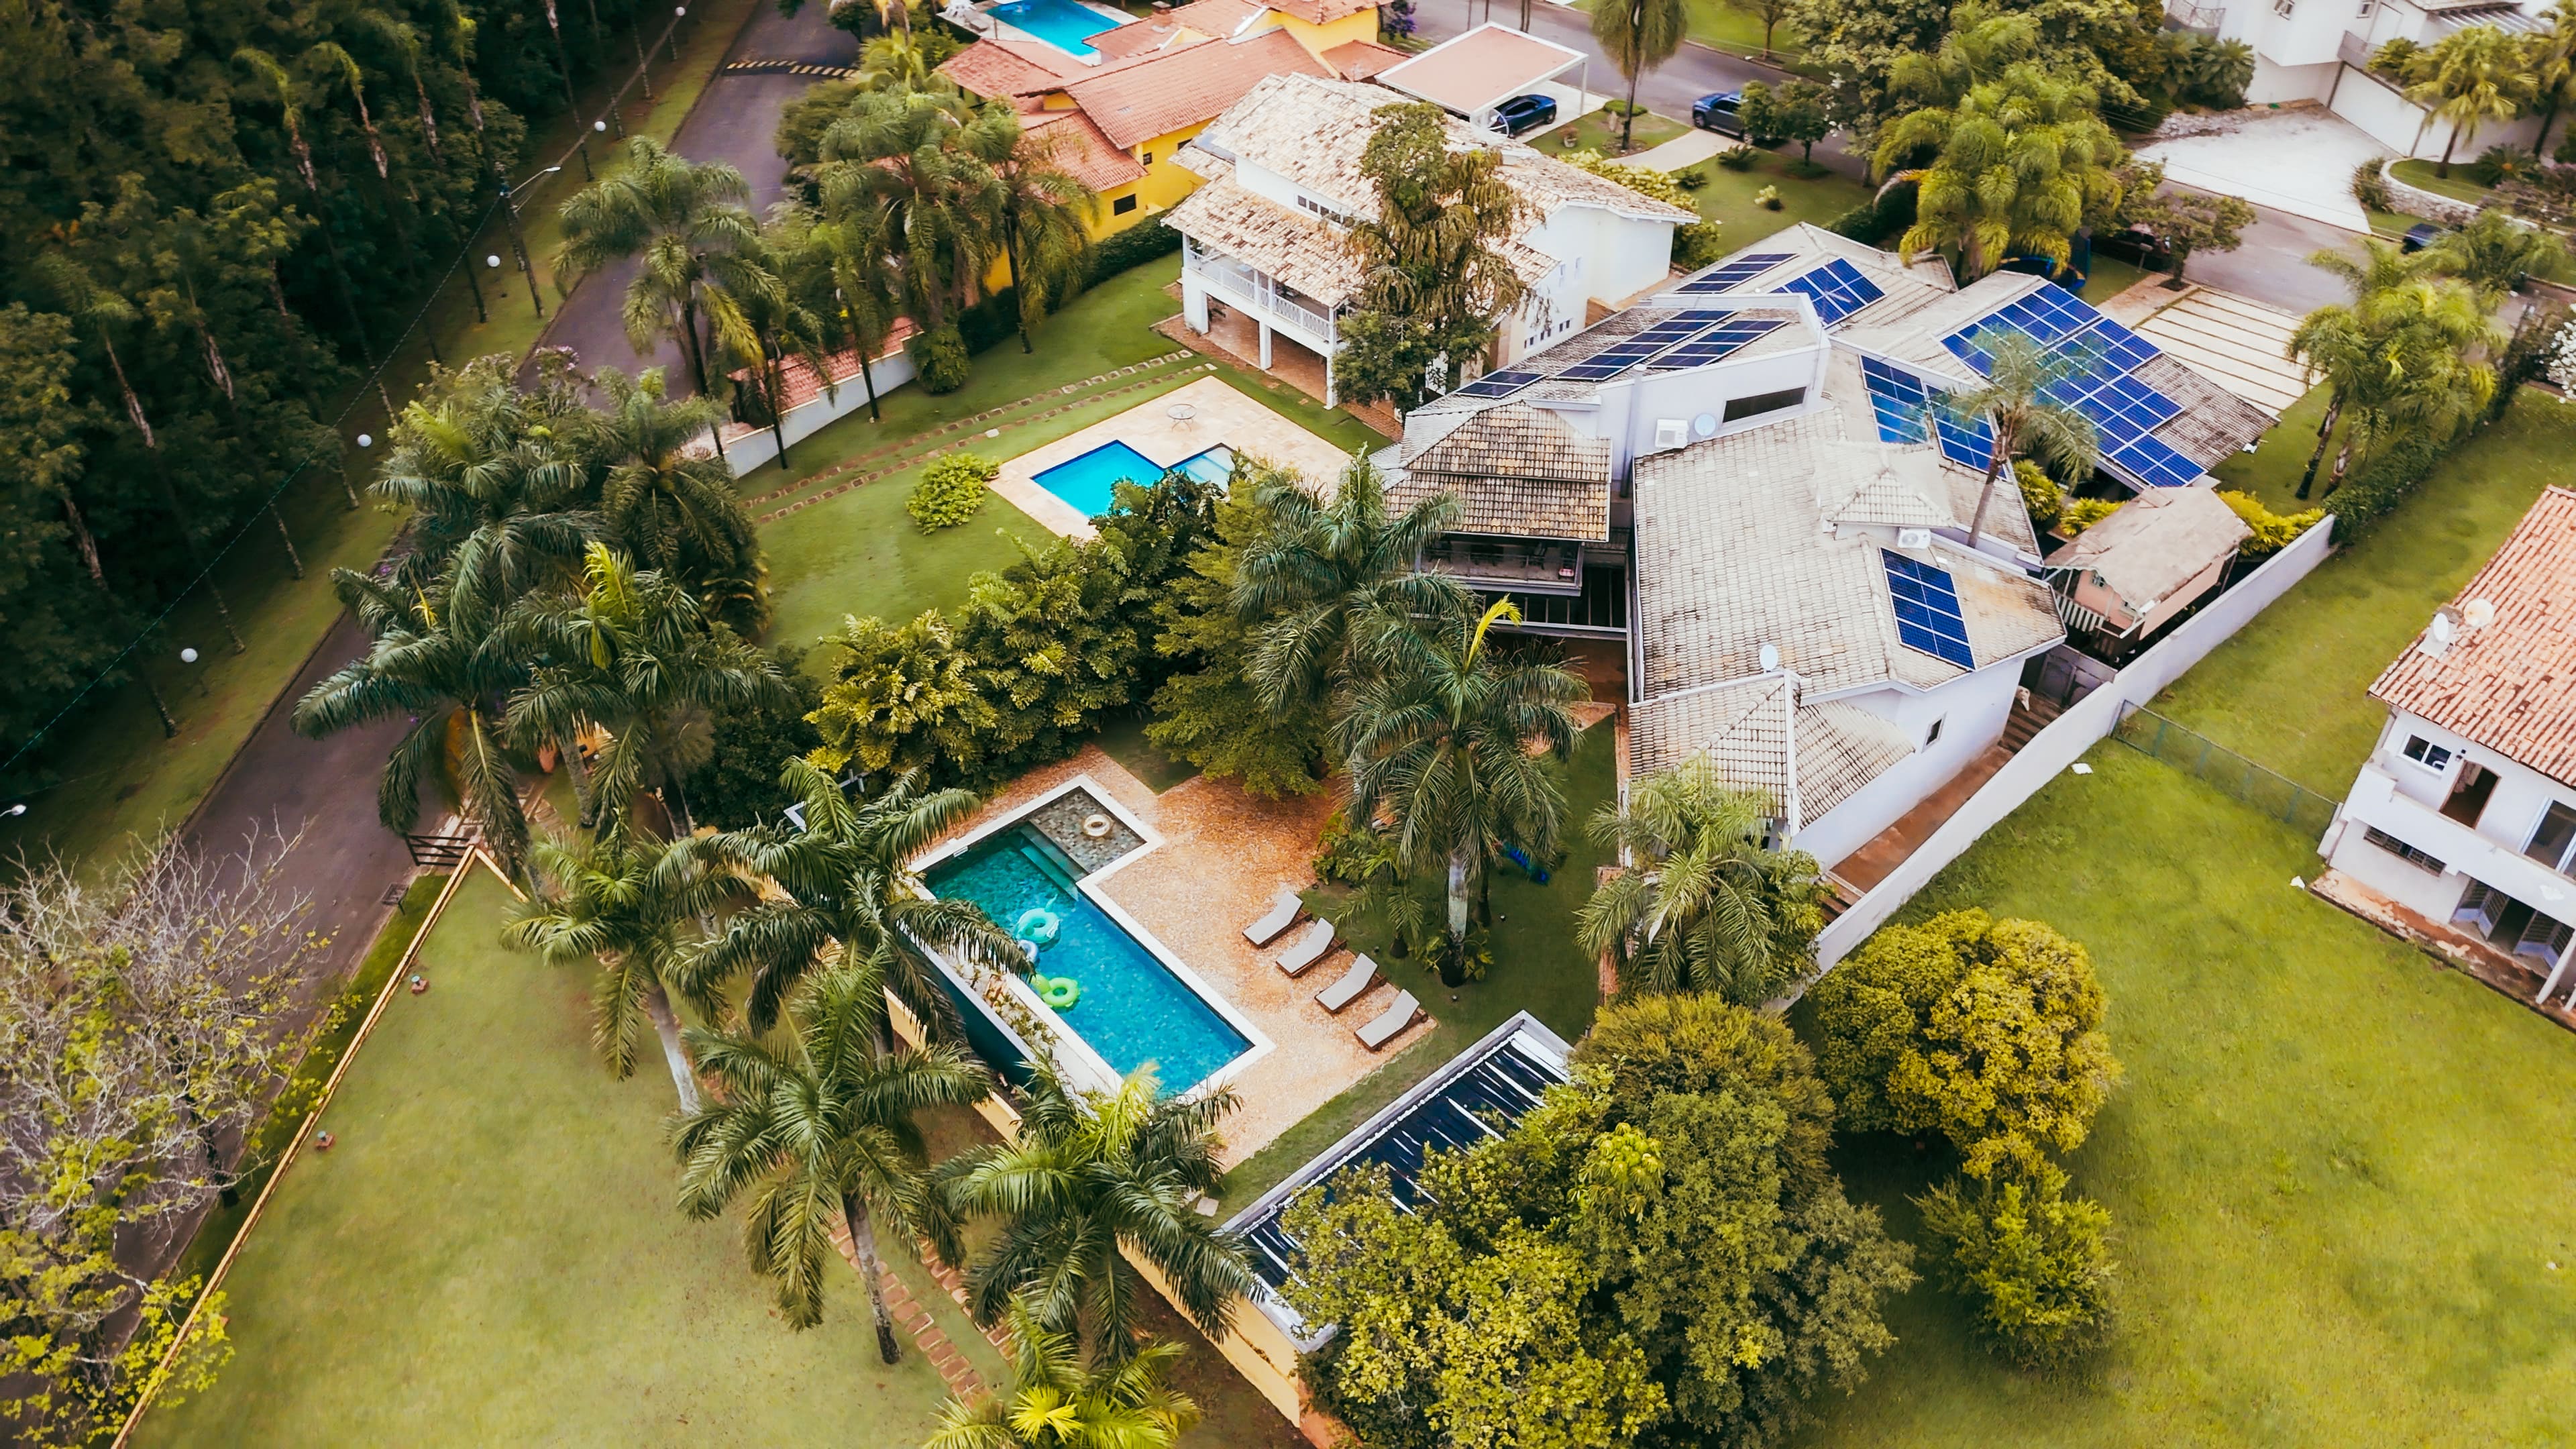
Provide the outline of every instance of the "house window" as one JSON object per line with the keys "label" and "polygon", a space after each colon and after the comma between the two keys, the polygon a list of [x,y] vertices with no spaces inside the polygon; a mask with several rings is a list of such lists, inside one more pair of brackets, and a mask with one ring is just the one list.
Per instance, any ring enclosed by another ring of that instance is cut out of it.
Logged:
{"label": "house window", "polygon": [[2404,757],[2437,774],[2448,769],[2454,755],[2450,749],[2433,743],[2420,736],[2410,736],[2402,751]]}
{"label": "house window", "polygon": [[2374,827],[2365,827],[2364,838],[2368,843],[2432,873],[2441,874],[2447,869],[2443,861]]}
{"label": "house window", "polygon": [[1131,194],[1115,198],[1111,207],[1114,215],[1125,215],[1135,211],[1138,203],[1136,195]]}
{"label": "house window", "polygon": [[2286,19],[2292,17],[2295,7],[2295,0],[2274,0],[2273,9],[2276,16]]}
{"label": "house window", "polygon": [[1154,154],[1150,149],[1140,152],[1140,162],[1143,166],[1150,167],[1154,161]]}
{"label": "house window", "polygon": [[1347,229],[1355,224],[1351,216],[1301,192],[1296,198],[1298,207]]}
{"label": "house window", "polygon": [[1726,403],[1723,415],[1724,421],[1731,422],[1745,418],[1800,405],[1806,397],[1805,388],[1796,388],[1732,399]]}
{"label": "house window", "polygon": [[1923,747],[1927,749],[1940,738],[1944,720],[1936,718],[1928,730],[1923,743]]}
{"label": "house window", "polygon": [[2553,802],[2544,814],[2524,852],[2529,857],[2555,870],[2565,872],[2569,869],[2571,855],[2576,853],[2576,809],[2564,803]]}

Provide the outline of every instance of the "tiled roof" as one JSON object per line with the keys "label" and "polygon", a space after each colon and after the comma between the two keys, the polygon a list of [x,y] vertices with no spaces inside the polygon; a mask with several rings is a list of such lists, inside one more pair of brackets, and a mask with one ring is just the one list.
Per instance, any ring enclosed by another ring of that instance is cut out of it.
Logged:
{"label": "tiled roof", "polygon": [[1176,23],[1208,35],[1222,38],[1233,35],[1244,22],[1263,12],[1264,6],[1249,0],[1194,0],[1155,18],[1155,23]]}
{"label": "tiled roof", "polygon": [[2424,653],[2421,639],[2390,666],[2369,689],[2372,696],[2490,748],[2563,783],[2576,785],[2576,491],[2554,486],[2546,490],[2494,556],[2452,602],[2465,615],[2476,600],[2493,606],[2494,618],[2476,629],[2460,621],[2453,640],[2439,657]]}
{"label": "tiled roof", "polygon": [[1052,158],[1067,172],[1095,191],[1104,191],[1142,178],[1146,171],[1132,155],[1111,145],[1085,111],[1069,109],[1023,113],[1021,119],[1024,132],[1053,142]]}
{"label": "tiled roof", "polygon": [[1795,680],[1775,672],[1648,703],[1634,710],[1631,724],[1632,760],[1638,774],[1656,774],[1699,758],[1731,787],[1765,792],[1780,817],[1789,815],[1790,761],[1795,760],[1797,818],[1802,825],[1820,818],[1916,751],[1904,728],[1856,706],[1837,701],[1800,702]]}
{"label": "tiled roof", "polygon": [[2048,557],[2048,567],[2092,571],[2135,612],[2142,613],[2214,563],[2233,554],[2252,531],[2213,490],[2199,487],[2152,489],[2126,503]]}
{"label": "tiled roof", "polygon": [[[1341,304],[1356,292],[1361,278],[1345,247],[1341,233],[1317,217],[1283,207],[1240,186],[1226,166],[1174,206],[1164,219],[1168,224],[1207,249],[1239,260],[1329,307]],[[1190,169],[1208,177],[1211,168],[1194,164]]]}
{"label": "tiled roof", "polygon": [[2207,470],[2267,433],[2279,420],[2168,354],[2161,353],[2137,368],[2133,375],[2142,383],[2166,395],[2182,408],[2180,414],[2155,430],[2154,435]]}
{"label": "tiled roof", "polygon": [[1472,115],[1512,94],[1533,88],[1583,61],[1582,53],[1504,25],[1482,25],[1392,67],[1379,78],[1382,84],[1431,101],[1457,114]]}
{"label": "tiled roof", "polygon": [[1376,8],[1376,0],[1271,0],[1268,7],[1312,25],[1323,25]]}
{"label": "tiled roof", "polygon": [[[1406,53],[1374,42],[1354,40],[1323,51],[1323,58],[1343,79],[1357,81],[1370,79],[1391,66],[1401,63],[1408,58]],[[1222,0],[1201,0],[1201,3],[1222,3]]]}
{"label": "tiled roof", "polygon": [[1046,46],[983,38],[964,47],[936,68],[969,94],[989,100],[1035,95],[1060,88],[1076,75],[1088,77],[1099,73]]}
{"label": "tiled roof", "polygon": [[1190,44],[1204,43],[1209,38],[1206,32],[1173,24],[1168,15],[1117,27],[1090,37],[1087,42],[1108,62],[1127,61]]}
{"label": "tiled roof", "polygon": [[1325,66],[1284,30],[1273,30],[1241,43],[1192,45],[1164,52],[1065,86],[1067,93],[1090,115],[1113,144],[1124,149],[1219,116],[1268,77],[1325,75]]}
{"label": "tiled roof", "polygon": [[1476,414],[1413,456],[1388,492],[1400,507],[1445,490],[1456,495],[1463,507],[1458,532],[1532,538],[1608,541],[1612,454],[1607,440],[1581,435],[1548,410],[1506,405]]}

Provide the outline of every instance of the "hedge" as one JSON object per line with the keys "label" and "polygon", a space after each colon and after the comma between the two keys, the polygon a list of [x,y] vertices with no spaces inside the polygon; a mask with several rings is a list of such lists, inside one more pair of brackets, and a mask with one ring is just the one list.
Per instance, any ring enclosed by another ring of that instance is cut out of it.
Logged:
{"label": "hedge", "polygon": [[1857,205],[1827,224],[1828,230],[1868,245],[1883,246],[1909,229],[1916,219],[1916,190],[1911,184],[1889,187],[1871,200]]}
{"label": "hedge", "polygon": [[2445,459],[2454,444],[2418,432],[2405,435],[2374,452],[2325,505],[2337,518],[2338,541],[2348,543],[2366,533],[2369,527],[2389,513]]}

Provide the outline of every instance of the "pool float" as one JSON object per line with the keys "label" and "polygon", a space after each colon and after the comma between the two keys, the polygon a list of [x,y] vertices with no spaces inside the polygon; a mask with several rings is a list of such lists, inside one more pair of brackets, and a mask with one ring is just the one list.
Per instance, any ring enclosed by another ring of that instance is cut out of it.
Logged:
{"label": "pool float", "polygon": [[1018,948],[1028,962],[1033,965],[1038,960],[1039,948],[1035,942],[1022,939],[1015,942]]}
{"label": "pool float", "polygon": [[1033,946],[1044,946],[1054,943],[1060,930],[1060,921],[1056,915],[1042,907],[1032,907],[1021,914],[1014,925],[1013,934],[1022,941]]}
{"label": "pool float", "polygon": [[1050,1008],[1060,1011],[1070,1009],[1079,1001],[1080,986],[1072,977],[1048,977],[1032,974],[1031,984],[1041,1000]]}
{"label": "pool float", "polygon": [[1104,813],[1095,813],[1086,818],[1081,825],[1082,834],[1093,839],[1105,839],[1111,832],[1114,822]]}

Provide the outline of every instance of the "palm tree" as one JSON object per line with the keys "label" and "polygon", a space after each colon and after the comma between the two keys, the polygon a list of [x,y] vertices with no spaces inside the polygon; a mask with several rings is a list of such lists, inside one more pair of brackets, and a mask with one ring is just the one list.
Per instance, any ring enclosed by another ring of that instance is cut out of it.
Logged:
{"label": "palm tree", "polygon": [[747,353],[758,347],[738,300],[743,294],[774,289],[777,281],[757,264],[759,226],[746,207],[749,187],[739,170],[725,163],[693,163],[640,134],[628,141],[628,164],[622,171],[586,187],[565,202],[560,212],[566,240],[557,260],[566,284],[617,261],[641,255],[642,263],[623,300],[628,339],[640,352],[662,334],[678,340],[700,395],[717,396],[709,363],[709,348],[719,340]]}
{"label": "palm tree", "polygon": [[425,145],[433,161],[442,159],[436,113],[425,84],[421,63],[424,47],[418,31],[408,23],[376,9],[359,12],[358,20],[381,36],[402,60],[406,74],[414,86],[417,110]]}
{"label": "palm tree", "polygon": [[423,588],[470,545],[500,607],[556,579],[603,525],[595,512],[578,506],[591,485],[588,469],[574,442],[585,413],[572,389],[549,377],[534,389],[516,386],[506,359],[469,365],[433,397],[407,403],[394,425],[386,463],[369,490],[406,510],[410,519],[409,550],[397,568],[397,577]]}
{"label": "palm tree", "polygon": [[[357,306],[327,215],[310,148],[302,126],[305,90],[274,57],[255,47],[244,46],[234,52],[235,61],[253,71],[277,97],[297,171],[313,203],[317,232],[321,235],[336,287],[350,321],[362,358],[371,373],[376,367],[363,317]],[[394,409],[380,382],[379,391],[389,413]],[[479,104],[475,112],[480,130]]]}
{"label": "palm tree", "polygon": [[928,331],[941,330],[993,258],[998,243],[975,204],[987,170],[962,147],[962,127],[951,102],[933,93],[863,93],[854,98],[849,113],[825,130],[815,171],[825,216],[836,221],[864,212],[902,262],[907,312]]}
{"label": "palm tree", "polygon": [[1087,1321],[1097,1362],[1120,1365],[1136,1356],[1141,1282],[1121,1250],[1153,1266],[1188,1319],[1214,1340],[1227,1333],[1237,1301],[1253,1291],[1256,1282],[1239,1240],[1196,1211],[1195,1204],[1221,1187],[1219,1123],[1240,1104],[1229,1089],[1182,1101],[1162,1096],[1150,1068],[1131,1074],[1114,1094],[1094,1095],[1067,1088],[1051,1064],[1040,1064],[1028,1086],[1017,1140],[978,1148],[941,1166],[943,1198],[962,1217],[999,1219],[998,1230],[967,1267],[968,1311],[981,1326],[1003,1321],[1018,1300],[1048,1333],[1079,1336]]}
{"label": "palm tree", "polygon": [[2038,46],[2037,26],[2026,14],[1989,15],[1944,35],[1936,52],[1905,51],[1891,58],[1885,89],[1890,100],[1918,106],[1952,106],[1980,84],[2000,79],[2007,67],[2030,58]]}
{"label": "palm tree", "polygon": [[1591,824],[1596,840],[1620,847],[1629,869],[1598,887],[1578,916],[1579,943],[1588,954],[1612,953],[1622,980],[1655,991],[1715,991],[1739,1005],[1758,1006],[1775,998],[1812,956],[1814,933],[1822,927],[1820,872],[1811,856],[1764,848],[1777,808],[1765,794],[1729,788],[1704,759],[1696,759],[1636,787],[1625,805],[1606,806]]}
{"label": "palm tree", "polygon": [[1976,548],[1996,484],[2013,459],[2035,447],[2077,477],[2090,473],[2096,456],[2097,440],[2092,421],[2074,407],[2051,398],[2047,390],[2065,377],[2085,371],[2082,359],[2044,352],[2029,336],[2017,332],[1980,341],[1990,355],[1983,387],[1950,397],[1947,404],[1963,418],[1985,418],[1993,436],[1983,482],[1967,540],[1968,548]]}
{"label": "palm tree", "polygon": [[830,345],[855,352],[873,421],[883,421],[872,372],[872,359],[883,351],[901,311],[902,279],[882,226],[883,214],[858,206],[829,221],[799,204],[790,204],[775,222],[786,284],[822,322]]}
{"label": "palm tree", "polygon": [[2558,0],[2543,15],[2548,28],[2524,37],[2527,67],[2534,86],[2535,98],[2545,107],[2532,150],[2544,157],[2550,154],[2549,135],[2576,82],[2576,0]]}
{"label": "palm tree", "polygon": [[1915,110],[1885,127],[1872,160],[1882,176],[1930,151],[1935,159],[1918,173],[1918,217],[1899,242],[1908,258],[1928,250],[1950,257],[1962,284],[1985,276],[2011,255],[2048,256],[2062,265],[2071,253],[2072,236],[2088,222],[2108,216],[2121,201],[2122,147],[2097,114],[2092,91],[2052,77],[2031,63],[2009,65],[2001,79],[1976,84],[1953,104]]}
{"label": "palm tree", "polygon": [[954,83],[937,71],[937,64],[907,28],[867,39],[860,47],[860,68],[852,80],[860,89],[872,91],[955,91]]}
{"label": "palm tree", "polygon": [[945,1405],[926,1449],[1171,1449],[1200,1416],[1196,1402],[1168,1386],[1167,1376],[1182,1352],[1179,1343],[1150,1342],[1125,1361],[1094,1370],[1084,1367],[1074,1335],[1050,1331],[1016,1301],[1008,1311],[1013,1384],[1008,1396],[980,1396],[972,1402],[953,1398]]}
{"label": "palm tree", "polygon": [[374,166],[381,180],[389,180],[389,162],[379,133],[373,122],[364,92],[364,72],[347,50],[335,42],[325,40],[315,44],[307,51],[307,60],[318,64],[325,74],[345,82],[352,95],[362,131],[369,147]]}
{"label": "palm tree", "polygon": [[1462,505],[1448,492],[1426,496],[1399,514],[1391,513],[1383,479],[1364,451],[1355,453],[1329,503],[1318,502],[1291,474],[1265,474],[1255,498],[1274,524],[1240,561],[1233,606],[1246,621],[1267,620],[1250,673],[1271,708],[1320,695],[1329,682],[1346,674],[1353,638],[1382,620],[1399,617],[1465,618],[1472,595],[1450,575],[1413,567],[1422,549],[1456,522]]}
{"label": "palm tree", "polygon": [[1097,205],[1094,191],[1057,164],[1058,134],[1032,137],[1023,130],[1018,113],[1006,104],[991,105],[964,131],[964,147],[987,171],[980,199],[989,226],[1001,236],[1001,251],[1018,298],[1018,329],[1025,354],[1034,351],[1029,329],[1044,318],[1050,292],[1078,267],[1089,245],[1085,218]]}
{"label": "palm tree", "polygon": [[1628,82],[1627,109],[1622,118],[1621,153],[1633,149],[1633,125],[1638,84],[1644,72],[1660,65],[1676,53],[1688,30],[1688,12],[1681,0],[1618,0],[1593,6],[1589,31]]}
{"label": "palm tree", "polygon": [[[601,464],[600,509],[608,532],[644,566],[676,581],[747,638],[765,626],[768,611],[756,527],[740,500],[731,468],[720,459],[690,453],[689,444],[717,423],[719,409],[707,398],[667,399],[661,369],[648,369],[632,380],[614,369],[602,369],[592,380],[607,399],[606,407],[587,414],[581,445]],[[741,608],[719,608],[717,599],[742,599]]]}
{"label": "palm tree", "polygon": [[2431,270],[2461,280],[2492,310],[2529,275],[2567,257],[2567,245],[2553,232],[2524,224],[2497,210],[2482,210],[2466,224],[2443,235],[2422,254],[2429,258]]}
{"label": "palm tree", "polygon": [[2334,476],[2338,483],[2355,449],[2401,415],[2440,423],[2468,402],[2493,394],[2493,370],[2466,360],[2468,350],[2495,345],[2496,333],[2483,305],[2460,283],[2429,285],[2426,273],[2443,260],[2429,251],[2409,255],[2393,244],[2365,238],[2359,259],[2339,249],[2320,250],[2308,260],[2343,279],[2354,300],[2311,311],[2289,341],[2286,352],[2316,372],[2329,390],[2327,407],[2296,496],[2306,500],[2337,425],[2351,412],[2358,423],[2339,454]]}
{"label": "palm tree", "polygon": [[2451,122],[2452,130],[2437,167],[2437,175],[2447,178],[2454,151],[2464,142],[2471,142],[2484,121],[2511,119],[2533,94],[2535,78],[2517,39],[2495,25],[2473,25],[2453,32],[2415,58],[2408,72],[2416,81],[2407,87],[2407,96],[2428,108],[2424,125],[2437,117]]}
{"label": "palm tree", "polygon": [[1350,778],[1349,819],[1386,822],[1388,837],[1409,870],[1445,863],[1452,960],[1463,963],[1471,899],[1481,902],[1486,866],[1516,845],[1534,860],[1554,855],[1562,826],[1563,796],[1550,765],[1570,756],[1578,730],[1571,706],[1590,697],[1586,684],[1554,660],[1501,658],[1484,648],[1492,623],[1520,617],[1515,606],[1503,600],[1474,621],[1408,620],[1365,636],[1352,692],[1329,734]]}
{"label": "palm tree", "polygon": [[576,839],[542,838],[532,848],[532,872],[540,887],[504,934],[510,945],[539,952],[554,966],[594,960],[600,971],[593,991],[593,1042],[611,1072],[621,1080],[632,1074],[645,1022],[659,1038],[683,1114],[701,1110],[699,1088],[669,991],[680,980],[692,923],[745,894],[739,880],[707,869],[688,853],[614,826],[586,844]]}
{"label": "palm tree", "polygon": [[694,598],[676,582],[655,571],[640,571],[605,544],[593,542],[586,551],[582,586],[578,594],[531,597],[512,611],[505,645],[515,656],[537,662],[529,682],[510,697],[508,731],[522,747],[575,735],[585,723],[605,728],[612,737],[601,758],[594,787],[604,817],[624,824],[637,792],[658,784],[680,833],[692,829],[680,778],[706,761],[706,717],[711,710],[783,704],[793,698],[773,658],[704,616]]}
{"label": "palm tree", "polygon": [[973,1105],[991,1092],[986,1072],[955,1046],[890,1050],[886,1045],[888,998],[877,961],[845,954],[834,968],[808,979],[796,993],[789,1040],[773,1048],[755,1037],[691,1029],[686,1039],[717,1090],[717,1100],[683,1116],[674,1139],[683,1168],[680,1206],[692,1219],[712,1219],[749,1191],[743,1238],[754,1270],[777,1279],[779,1307],[793,1328],[820,1323],[834,1227],[845,1227],[868,1296],[882,1361],[899,1362],[900,1348],[883,1291],[877,1224],[882,1221],[901,1241],[927,1234],[943,1257],[960,1251],[954,1232],[929,1185],[926,1152],[913,1115],[926,1107]]}
{"label": "palm tree", "polygon": [[956,1020],[931,951],[943,951],[977,967],[1002,971],[1025,964],[1015,941],[969,902],[928,898],[909,869],[915,856],[969,819],[978,801],[964,789],[927,790],[918,774],[906,773],[854,805],[831,775],[803,758],[790,758],[782,769],[781,784],[798,799],[802,828],[766,824],[702,839],[696,845],[714,861],[775,883],[786,898],[766,901],[731,918],[725,931],[702,950],[691,968],[697,989],[712,994],[715,984],[746,973],[752,978],[744,1009],[754,1031],[767,1031],[795,985],[830,946],[871,961],[898,997],[925,1023],[944,1030]]}

